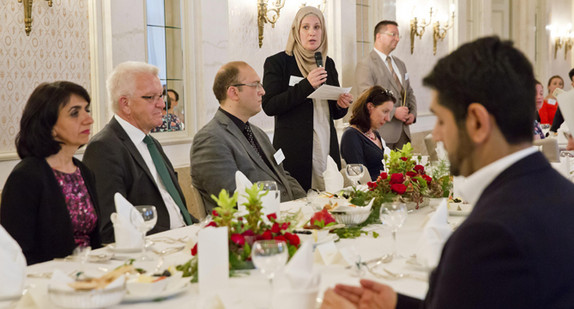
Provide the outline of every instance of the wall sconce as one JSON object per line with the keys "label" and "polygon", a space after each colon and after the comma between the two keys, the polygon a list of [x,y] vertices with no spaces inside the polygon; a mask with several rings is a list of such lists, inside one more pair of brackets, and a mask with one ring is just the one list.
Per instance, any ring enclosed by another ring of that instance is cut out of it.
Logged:
{"label": "wall sconce", "polygon": [[433,29],[433,55],[436,55],[437,43],[439,40],[441,41],[446,37],[447,31],[453,27],[454,23],[455,13],[453,8],[450,20],[447,20],[446,25],[441,26],[440,21],[436,21],[434,24]]}
{"label": "wall sconce", "polygon": [[[18,0],[18,4],[23,2],[24,6],[24,12],[25,32],[28,37],[31,31],[32,17],[32,10],[33,0]],[[48,1],[48,6],[52,8],[52,0],[45,0]]]}
{"label": "wall sconce", "polygon": [[[323,13],[324,13],[326,6],[326,1],[328,0],[323,0],[319,1],[314,1],[317,2],[322,2],[318,4],[315,6]],[[300,6],[300,8],[307,6],[308,6],[307,2],[302,2]]]}
{"label": "wall sconce", "polygon": [[[273,29],[280,15],[280,10],[285,6],[285,0],[258,0],[258,19],[259,41],[259,48],[261,48],[263,39],[264,25],[266,23],[270,23]],[[271,2],[272,8],[268,8],[268,2]]]}
{"label": "wall sconce", "polygon": [[570,38],[564,42],[564,46],[565,50],[564,55],[565,60],[567,60],[567,53],[572,49],[574,42],[574,38],[571,33]]}
{"label": "wall sconce", "polygon": [[552,36],[554,37],[554,59],[558,58],[557,57],[557,53],[560,48],[564,47],[564,57],[567,61],[567,53],[572,49],[574,41],[574,35],[571,30],[572,28],[572,24],[568,24],[564,30],[560,31],[556,25],[550,25],[545,28],[551,31]]}
{"label": "wall sconce", "polygon": [[422,35],[424,34],[425,28],[429,25],[430,25],[432,19],[433,11],[432,6],[430,9],[429,19],[426,23],[424,18],[419,22],[418,18],[414,17],[410,22],[410,32],[411,50],[411,54],[413,54],[414,50],[414,46],[415,36],[419,37],[419,39],[422,39]]}

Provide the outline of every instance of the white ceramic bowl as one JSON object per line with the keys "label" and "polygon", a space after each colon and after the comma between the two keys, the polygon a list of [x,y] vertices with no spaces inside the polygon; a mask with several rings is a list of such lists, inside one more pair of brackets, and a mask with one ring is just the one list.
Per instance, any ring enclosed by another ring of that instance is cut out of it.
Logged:
{"label": "white ceramic bowl", "polygon": [[369,217],[370,213],[370,209],[367,211],[334,211],[330,213],[335,217],[335,218],[338,223],[340,223],[351,226],[360,224],[364,222]]}
{"label": "white ceramic bowl", "polygon": [[80,290],[76,290],[72,291],[56,289],[48,286],[48,295],[50,300],[59,307],[74,309],[87,309],[104,308],[115,305],[120,303],[126,291],[125,285],[123,285],[118,287],[109,289],[97,289],[84,291]]}

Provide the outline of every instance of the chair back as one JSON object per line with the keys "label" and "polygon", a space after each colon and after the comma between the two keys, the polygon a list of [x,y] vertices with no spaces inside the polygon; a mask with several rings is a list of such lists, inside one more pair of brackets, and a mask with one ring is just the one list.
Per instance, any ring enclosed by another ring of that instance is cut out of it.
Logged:
{"label": "chair back", "polygon": [[553,138],[544,138],[546,139],[542,139],[534,140],[533,145],[538,147],[540,151],[541,151],[550,162],[560,162],[560,151],[558,145],[557,139]]}
{"label": "chair back", "polygon": [[433,141],[432,133],[429,133],[424,139],[425,143],[429,156],[429,160],[432,161],[438,161],[438,156],[436,150],[436,144],[434,140]]}

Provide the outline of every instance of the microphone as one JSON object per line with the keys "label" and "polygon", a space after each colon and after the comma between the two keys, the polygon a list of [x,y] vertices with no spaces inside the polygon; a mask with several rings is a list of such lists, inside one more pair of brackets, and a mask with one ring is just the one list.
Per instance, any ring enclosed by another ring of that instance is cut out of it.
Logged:
{"label": "microphone", "polygon": [[323,67],[323,63],[322,56],[321,52],[315,52],[314,56],[315,58],[316,63],[318,67]]}

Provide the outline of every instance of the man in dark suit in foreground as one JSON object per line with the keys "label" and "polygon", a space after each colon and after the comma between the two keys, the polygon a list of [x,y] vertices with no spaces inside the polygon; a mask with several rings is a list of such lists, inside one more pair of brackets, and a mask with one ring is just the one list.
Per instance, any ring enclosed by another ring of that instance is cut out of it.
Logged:
{"label": "man in dark suit in foreground", "polygon": [[428,293],[423,301],[395,293],[389,286],[367,280],[361,280],[361,287],[338,285],[326,294],[323,308],[482,308],[571,308],[574,304],[574,223],[574,185],[552,168],[542,154],[532,147],[532,125],[535,114],[535,81],[532,67],[526,57],[509,42],[502,42],[496,37],[487,37],[464,45],[438,62],[431,73],[422,82],[433,89],[431,109],[438,119],[432,137],[443,142],[448,153],[452,174],[468,176],[462,194],[475,207],[467,219],[457,228],[444,246],[439,264],[430,276]]}
{"label": "man in dark suit in foreground", "polygon": [[271,144],[268,137],[264,131],[247,121],[261,111],[262,96],[265,92],[258,76],[254,69],[244,62],[231,62],[221,67],[214,80],[213,90],[216,97],[220,103],[220,107],[212,120],[195,135],[191,151],[191,173],[193,185],[201,194],[208,213],[216,206],[215,202],[211,197],[212,193],[217,196],[222,188],[232,192],[236,190],[235,173],[239,170],[252,182],[268,180],[272,180],[276,182],[281,195],[281,201],[287,201],[307,196],[304,191],[296,180],[285,172],[281,164],[281,151],[276,151]]}
{"label": "man in dark suit in foreground", "polygon": [[113,225],[110,219],[111,212],[115,212],[114,194],[119,191],[132,205],[154,205],[157,210],[157,223],[150,233],[155,233],[187,225],[197,221],[188,212],[184,196],[178,183],[177,176],[170,162],[158,141],[149,135],[150,131],[162,123],[162,110],[165,106],[164,99],[164,89],[158,76],[158,68],[147,63],[130,61],[119,64],[110,75],[107,81],[108,94],[115,115],[105,127],[91,139],[84,154],[83,161],[95,174],[97,192],[100,203],[101,236],[104,243],[114,241]]}

